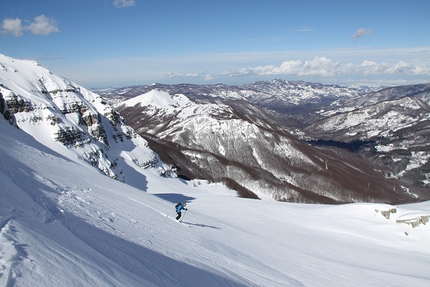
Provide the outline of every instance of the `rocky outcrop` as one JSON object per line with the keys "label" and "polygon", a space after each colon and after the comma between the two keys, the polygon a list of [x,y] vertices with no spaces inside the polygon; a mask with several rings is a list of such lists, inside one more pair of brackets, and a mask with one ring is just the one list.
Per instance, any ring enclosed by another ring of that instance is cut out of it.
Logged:
{"label": "rocky outcrop", "polygon": [[75,128],[71,127],[66,127],[68,128],[59,128],[58,132],[54,134],[55,140],[69,146],[77,144],[83,143],[87,140],[89,141],[91,140],[87,137],[85,135],[82,131],[80,131]]}
{"label": "rocky outcrop", "polygon": [[426,225],[429,221],[430,216],[426,215],[428,216],[419,216],[414,218],[402,220],[396,220],[396,223],[404,223],[410,225],[414,228],[419,226],[420,225]]}
{"label": "rocky outcrop", "polygon": [[[404,215],[402,217],[404,218],[400,219],[399,218],[395,219],[395,223],[400,223],[407,224],[415,228],[421,225],[425,225],[429,222],[430,218],[430,215],[413,215],[407,216],[409,215]],[[388,210],[383,210],[379,211],[378,209],[374,209],[376,213],[380,212],[386,219],[390,219],[392,215],[398,214],[397,213],[397,207],[395,207]],[[408,235],[407,233],[404,234]]]}
{"label": "rocky outcrop", "polygon": [[16,127],[17,127],[15,117],[13,113],[9,108],[4,98],[2,93],[0,91],[0,112],[3,116],[5,120],[9,121],[10,124]]}
{"label": "rocky outcrop", "polygon": [[33,110],[33,108],[31,102],[19,96],[12,92],[6,100],[6,103],[10,111],[12,111],[15,115],[15,113],[24,112],[29,112]]}

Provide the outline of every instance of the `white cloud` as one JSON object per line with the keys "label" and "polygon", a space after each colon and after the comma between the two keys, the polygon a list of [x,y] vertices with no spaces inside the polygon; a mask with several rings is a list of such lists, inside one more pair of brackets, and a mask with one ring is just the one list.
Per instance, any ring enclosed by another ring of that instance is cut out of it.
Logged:
{"label": "white cloud", "polygon": [[361,37],[365,35],[372,35],[372,30],[363,28],[361,28],[351,37],[350,41],[356,42],[354,41],[356,41]]}
{"label": "white cloud", "polygon": [[166,76],[170,78],[176,78],[180,77],[183,78],[181,77],[188,78],[195,78],[199,77],[199,74],[195,73],[179,73],[170,72],[166,73]]}
{"label": "white cloud", "polygon": [[385,72],[387,74],[400,74],[419,75],[430,75],[430,67],[413,66],[409,64],[404,61],[401,61],[392,67],[388,68]]}
{"label": "white cloud", "polygon": [[54,19],[50,19],[43,15],[38,15],[30,25],[26,26],[22,25],[22,20],[18,18],[14,19],[4,19],[1,28],[3,34],[11,34],[17,37],[21,36],[24,31],[29,31],[33,34],[40,35],[48,35],[54,32],[59,32],[56,21]]}
{"label": "white cloud", "polygon": [[306,61],[298,74],[300,76],[322,76],[324,77],[329,76],[333,76],[342,73],[342,68],[340,62],[334,62],[330,59],[325,57],[316,57],[310,61]]}
{"label": "white cloud", "polygon": [[282,74],[286,75],[291,74],[298,74],[301,70],[302,66],[302,62],[299,60],[295,60],[291,61],[287,61],[283,62],[280,66],[270,65],[261,66],[255,67],[244,68],[236,70],[230,71],[226,71],[221,73],[222,76],[237,77],[255,75],[278,75]]}
{"label": "white cloud", "polygon": [[135,5],[135,0],[115,0],[113,3],[114,6],[118,8],[131,7]]}
{"label": "white cloud", "polygon": [[207,74],[204,76],[204,80],[207,81],[209,81],[214,79],[214,76],[210,75],[211,74]]}
{"label": "white cloud", "polygon": [[430,67],[421,67],[417,66],[419,67],[414,67],[413,72],[416,75],[429,75],[430,77]]}
{"label": "white cloud", "polygon": [[24,28],[21,22],[21,19],[17,18],[16,19],[12,19],[8,18],[9,19],[4,19],[1,27],[3,35],[4,34],[11,34],[17,37],[21,36],[23,33]]}
{"label": "white cloud", "polygon": [[332,60],[325,57],[315,57],[313,60],[307,61],[303,64],[301,60],[284,61],[280,66],[270,65],[247,68],[237,69],[239,70],[227,71],[220,74],[226,76],[233,77],[255,75],[287,75],[310,76],[332,76],[341,72],[341,66],[340,62],[333,62]]}
{"label": "white cloud", "polygon": [[393,74],[406,73],[411,74],[414,68],[405,62],[403,61],[398,62],[396,65],[390,68],[385,71],[386,74]]}
{"label": "white cloud", "polygon": [[356,67],[356,73],[368,76],[366,75],[378,74],[382,73],[388,68],[388,64],[384,63],[379,64],[375,63],[377,62],[365,60],[362,64]]}
{"label": "white cloud", "polygon": [[164,75],[168,77],[169,78],[202,78],[206,81],[213,80],[214,78],[212,75],[207,73],[208,72],[192,73],[179,73],[169,72]]}
{"label": "white cloud", "polygon": [[302,61],[300,60],[295,60],[291,61],[285,61],[280,65],[280,69],[278,70],[282,71],[292,74],[296,73],[299,71],[302,64]]}
{"label": "white cloud", "polygon": [[59,32],[59,30],[57,26],[56,21],[52,19],[50,19],[43,15],[41,15],[36,17],[34,22],[29,25],[26,29],[37,35],[48,35],[51,33],[55,32]]}
{"label": "white cloud", "polygon": [[373,61],[365,60],[360,65],[355,65],[351,63],[346,63],[344,64],[339,61],[334,61],[326,57],[314,57],[314,59],[306,61],[303,64],[301,60],[284,61],[280,66],[270,65],[245,68],[229,71],[225,71],[220,74],[222,76],[236,77],[256,75],[260,76],[271,75],[285,75],[306,76],[331,77],[339,75],[381,75],[385,74],[390,75],[398,74],[409,75],[430,75],[430,67],[416,66],[401,61],[394,65],[391,65],[387,63],[377,63]]}

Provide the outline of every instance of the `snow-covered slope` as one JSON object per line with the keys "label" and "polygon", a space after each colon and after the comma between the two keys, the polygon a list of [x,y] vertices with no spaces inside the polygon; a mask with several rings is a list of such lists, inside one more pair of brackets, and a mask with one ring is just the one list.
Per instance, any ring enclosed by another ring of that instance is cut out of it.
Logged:
{"label": "snow-covered slope", "polygon": [[[91,166],[79,164],[71,154],[63,155],[37,141],[22,129],[16,129],[0,116],[0,280],[0,286],[236,286],[426,286],[430,283],[430,232],[428,220],[430,213],[430,202],[396,206],[384,204],[310,205],[277,202],[269,199],[253,200],[240,198],[222,186],[197,180],[188,182],[173,178],[160,177],[156,168],[140,169],[132,175],[143,184],[137,188],[105,176]],[[174,206],[177,201],[188,202],[188,210],[182,224],[173,221]]]}
{"label": "snow-covered slope", "polygon": [[369,105],[360,109],[336,115],[308,126],[305,130],[318,138],[324,139],[331,138],[335,138],[345,141],[351,140],[351,138],[363,140],[369,140],[377,138],[391,138],[399,130],[414,126],[421,122],[430,120],[430,107],[415,98],[405,97],[397,100],[386,101],[372,105]]}
{"label": "snow-covered slope", "polygon": [[137,169],[143,168],[160,163],[158,157],[148,146],[146,141],[136,134],[112,108],[104,102],[100,96],[62,77],[57,75],[33,61],[14,59],[0,54],[0,93],[9,110],[13,112],[18,127],[31,135],[40,142],[59,153],[75,159],[81,164],[86,163],[96,167],[105,174],[121,181],[127,181],[126,175]]}

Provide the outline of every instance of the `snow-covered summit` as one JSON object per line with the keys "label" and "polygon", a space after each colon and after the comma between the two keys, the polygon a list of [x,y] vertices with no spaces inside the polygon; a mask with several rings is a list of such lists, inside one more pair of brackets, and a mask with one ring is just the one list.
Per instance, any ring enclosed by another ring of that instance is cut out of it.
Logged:
{"label": "snow-covered summit", "polygon": [[126,104],[129,106],[133,106],[138,104],[142,106],[153,106],[165,109],[171,109],[186,105],[191,102],[185,96],[181,95],[171,96],[167,92],[161,91],[154,89],[154,90],[128,100]]}

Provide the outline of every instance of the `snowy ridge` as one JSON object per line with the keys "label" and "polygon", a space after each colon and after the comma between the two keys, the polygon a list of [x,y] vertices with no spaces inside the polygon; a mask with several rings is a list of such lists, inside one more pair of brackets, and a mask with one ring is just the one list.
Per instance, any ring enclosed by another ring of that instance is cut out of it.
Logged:
{"label": "snowy ridge", "polygon": [[416,122],[423,121],[430,119],[430,115],[416,99],[406,97],[399,100],[379,103],[377,105],[369,106],[351,112],[333,116],[324,121],[310,126],[308,130],[319,124],[319,128],[322,133],[326,132],[336,133],[343,130],[349,134],[354,135],[366,130],[365,134],[360,135],[360,139],[368,139],[377,136],[389,137],[398,130],[413,126]]}

